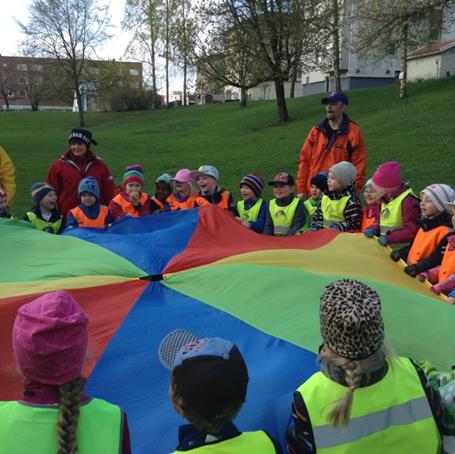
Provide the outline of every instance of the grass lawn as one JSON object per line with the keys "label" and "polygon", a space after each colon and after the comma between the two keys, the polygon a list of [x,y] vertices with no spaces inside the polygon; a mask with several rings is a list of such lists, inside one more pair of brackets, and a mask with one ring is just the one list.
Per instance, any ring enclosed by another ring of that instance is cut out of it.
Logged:
{"label": "grass lawn", "polygon": [[[276,126],[276,102],[256,102],[243,109],[234,103],[180,108],[168,111],[86,114],[87,125],[100,145],[93,148],[104,160],[119,183],[125,166],[134,163],[142,163],[146,174],[146,190],[152,191],[154,179],[164,172],[174,173],[184,167],[195,169],[202,164],[214,164],[220,171],[222,185],[237,194],[239,179],[253,170],[268,180],[278,171],[285,170],[295,175],[300,147],[311,127],[323,117],[321,95],[289,100],[288,106],[292,120],[288,124]],[[375,89],[351,91],[348,113],[362,127],[369,155],[368,175],[383,161],[394,160],[401,162],[404,176],[418,192],[427,184],[441,182],[455,185],[454,171],[455,157],[455,116],[453,112],[455,97],[455,77],[442,80],[409,84],[410,97],[402,102],[397,98],[398,90],[396,85]],[[61,112],[0,112],[0,143],[11,156],[16,166],[18,190],[13,211],[20,217],[31,204],[29,190],[32,183],[44,179],[50,166],[66,148],[69,130],[77,125],[77,113]],[[267,189],[266,198],[272,193]]]}

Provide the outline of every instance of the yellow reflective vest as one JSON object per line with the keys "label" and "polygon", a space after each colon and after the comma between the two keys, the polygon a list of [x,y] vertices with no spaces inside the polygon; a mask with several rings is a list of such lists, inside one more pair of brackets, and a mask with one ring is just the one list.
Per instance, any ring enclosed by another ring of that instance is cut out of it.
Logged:
{"label": "yellow reflective vest", "polygon": [[[190,453],[219,454],[276,454],[275,446],[269,436],[263,431],[256,431],[254,432],[245,432],[233,438],[217,442],[206,444],[206,445],[190,449]],[[176,450],[173,454],[177,454],[185,451]]]}
{"label": "yellow reflective vest", "polygon": [[39,218],[35,213],[30,211],[26,213],[26,215],[30,222],[36,229],[56,234],[58,233],[61,226],[62,220],[62,216],[54,222],[46,221]]}
{"label": "yellow reflective vest", "polygon": [[[15,401],[0,402],[0,453],[27,454],[50,454],[57,453],[57,435],[56,430],[59,410],[57,406],[36,406]],[[119,407],[100,399],[92,399],[80,406],[80,414],[76,433],[78,449],[78,454],[119,454],[122,441],[122,411]]]}
{"label": "yellow reflective vest", "polygon": [[409,359],[399,357],[388,361],[389,368],[385,376],[381,381],[354,391],[350,420],[346,427],[336,427],[327,419],[332,403],[343,397],[347,391],[347,387],[336,383],[321,372],[316,373],[298,389],[304,400],[312,425],[317,454],[359,454],[413,453],[438,454],[441,448],[441,438],[426,395],[415,367]]}
{"label": "yellow reflective vest", "polygon": [[344,213],[346,206],[351,196],[349,195],[343,196],[342,198],[334,200],[329,197],[324,193],[321,200],[321,210],[323,218],[323,226],[328,228],[334,223],[345,223],[346,219]]}
{"label": "yellow reflective vest", "polygon": [[300,200],[295,196],[292,201],[289,205],[285,206],[280,206],[276,203],[276,199],[272,199],[269,204],[269,211],[274,227],[274,236],[286,236],[293,222],[298,204]]}
{"label": "yellow reflective vest", "polygon": [[244,209],[244,200],[237,201],[237,210],[242,221],[251,222],[256,222],[258,218],[261,207],[263,203],[263,198],[258,198],[255,204],[248,209]]}
{"label": "yellow reflective vest", "polygon": [[409,188],[397,197],[387,203],[381,203],[380,224],[380,230],[381,234],[385,234],[389,231],[395,230],[403,227],[403,218],[402,214],[401,205],[406,196],[410,195],[414,195],[413,190]]}

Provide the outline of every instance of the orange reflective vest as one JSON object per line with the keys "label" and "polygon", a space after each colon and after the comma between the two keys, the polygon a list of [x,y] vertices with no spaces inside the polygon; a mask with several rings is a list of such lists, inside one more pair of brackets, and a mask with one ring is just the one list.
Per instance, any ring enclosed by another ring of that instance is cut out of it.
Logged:
{"label": "orange reflective vest", "polygon": [[151,200],[162,210],[164,207],[164,205],[157,197],[153,196],[152,195]]}
{"label": "orange reflective vest", "polygon": [[[229,210],[229,202],[230,192],[228,191],[223,191],[221,194],[221,200],[216,204],[221,208],[227,210]],[[201,207],[206,206],[210,204],[210,202],[202,196],[198,196],[196,199],[197,204]]]}
{"label": "orange reflective vest", "polygon": [[191,193],[185,201],[179,201],[172,193],[167,199],[167,203],[169,204],[171,211],[182,210],[186,210],[191,209],[197,207],[197,196]]}
{"label": "orange reflective vest", "polygon": [[415,264],[419,261],[430,257],[436,250],[439,244],[442,240],[450,231],[449,227],[445,226],[439,226],[425,232],[421,227],[418,231],[408,255],[407,260],[407,264]]}
{"label": "orange reflective vest", "polygon": [[446,279],[447,279],[455,273],[455,241],[449,241],[445,251],[439,272],[439,282],[441,282]]}
{"label": "orange reflective vest", "polygon": [[79,227],[86,227],[101,228],[106,225],[106,219],[108,215],[109,211],[107,207],[101,204],[98,216],[94,219],[90,219],[83,211],[79,206],[70,210],[70,212],[76,220]]}
{"label": "orange reflective vest", "polygon": [[364,232],[373,225],[376,219],[373,215],[373,217],[367,217],[367,212],[366,208],[368,207],[363,207],[362,211],[362,215],[361,232]]}
{"label": "orange reflective vest", "polygon": [[[117,194],[112,200],[114,202],[118,204],[122,209],[124,213],[134,217],[139,217],[139,214],[131,202],[126,200],[121,194]],[[141,205],[145,205],[148,201],[149,197],[147,193],[142,192],[139,198],[139,202]]]}

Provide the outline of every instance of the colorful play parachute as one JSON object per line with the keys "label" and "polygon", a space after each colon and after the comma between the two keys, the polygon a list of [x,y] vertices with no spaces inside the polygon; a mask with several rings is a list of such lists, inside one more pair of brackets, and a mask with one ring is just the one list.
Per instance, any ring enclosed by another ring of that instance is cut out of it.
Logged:
{"label": "colorful play parachute", "polygon": [[20,378],[15,370],[11,347],[11,327],[18,307],[44,292],[65,288],[77,299],[90,316],[90,348],[85,373],[89,374],[88,390],[90,394],[118,404],[127,410],[134,453],[167,453],[175,449],[178,425],[183,422],[173,410],[168,399],[169,373],[160,364],[157,354],[159,343],[167,333],[177,328],[187,329],[199,337],[218,336],[230,339],[237,343],[248,363],[250,379],[247,401],[237,420],[242,430],[265,428],[281,442],[289,419],[292,392],[309,376],[318,369],[316,353],[321,342],[319,330],[319,297],[325,285],[333,280],[346,277],[359,279],[373,286],[382,298],[387,338],[399,354],[432,361],[445,370],[455,361],[455,308],[432,296],[427,287],[406,275],[387,255],[383,247],[359,234],[345,234],[332,231],[310,232],[291,238],[273,238],[251,232],[218,207],[210,206],[201,209],[156,215],[137,219],[123,219],[105,230],[75,229],[62,236],[48,235],[18,221],[1,221],[0,226],[0,343],[1,356],[0,400],[15,399],[20,395]]}

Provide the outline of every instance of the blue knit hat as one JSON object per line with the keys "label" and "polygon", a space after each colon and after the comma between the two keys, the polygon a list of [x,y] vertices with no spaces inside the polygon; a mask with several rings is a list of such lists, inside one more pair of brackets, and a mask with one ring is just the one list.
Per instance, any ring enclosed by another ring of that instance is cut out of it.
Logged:
{"label": "blue knit hat", "polygon": [[92,177],[86,177],[81,180],[78,186],[78,195],[80,196],[83,192],[89,193],[93,195],[98,199],[99,199],[99,187],[98,183],[96,179]]}
{"label": "blue knit hat", "polygon": [[314,185],[317,187],[323,192],[327,191],[328,189],[327,181],[328,177],[328,172],[322,172],[315,174],[311,179],[310,183],[312,184],[310,185]]}
{"label": "blue knit hat", "polygon": [[240,188],[243,184],[244,185],[248,186],[255,194],[258,198],[262,194],[264,187],[264,182],[263,178],[255,174],[249,174],[241,179],[240,184]]}
{"label": "blue knit hat", "polygon": [[53,187],[43,182],[37,182],[32,185],[31,190],[31,194],[34,201],[38,204],[45,196],[51,192],[55,191]]}

